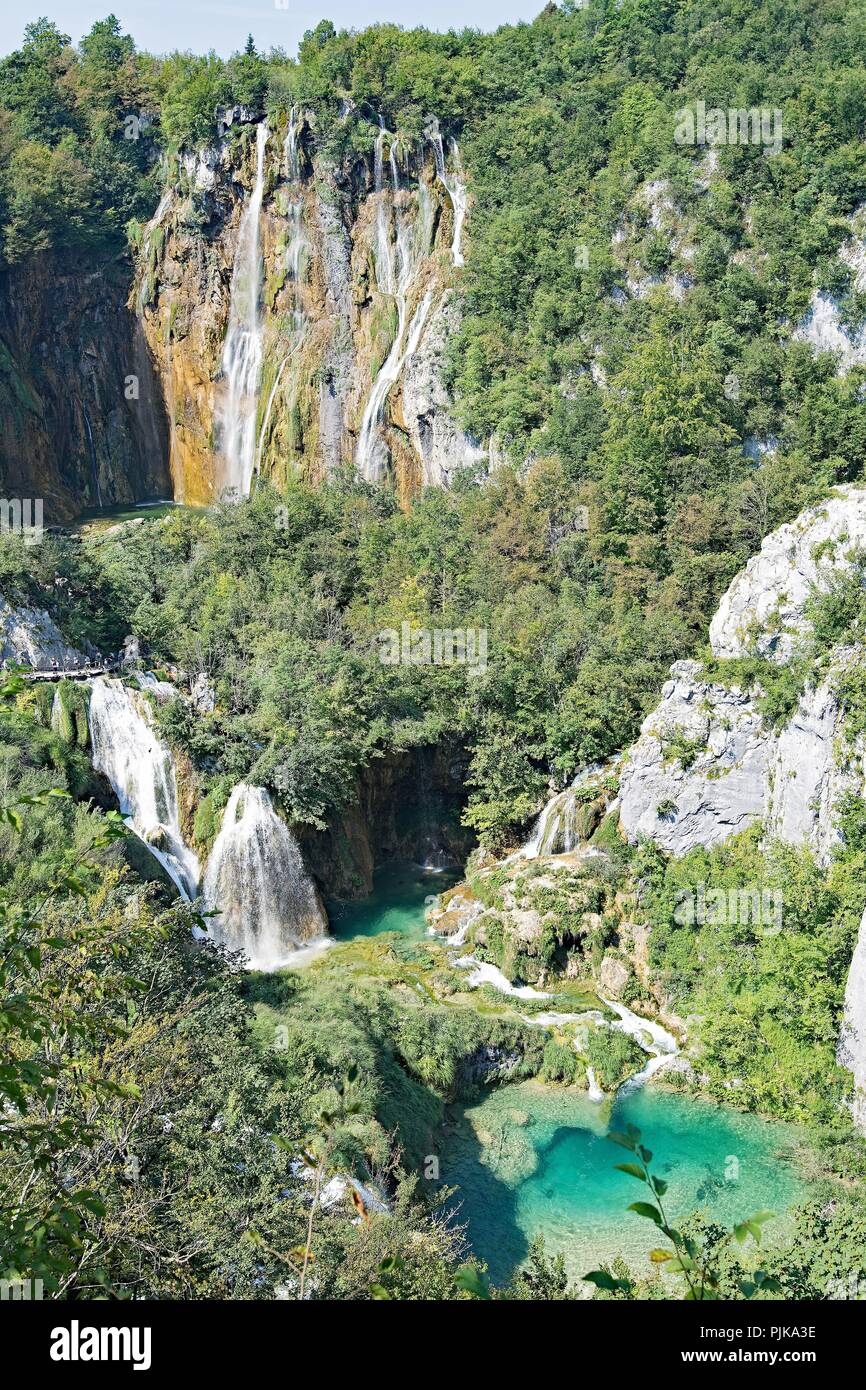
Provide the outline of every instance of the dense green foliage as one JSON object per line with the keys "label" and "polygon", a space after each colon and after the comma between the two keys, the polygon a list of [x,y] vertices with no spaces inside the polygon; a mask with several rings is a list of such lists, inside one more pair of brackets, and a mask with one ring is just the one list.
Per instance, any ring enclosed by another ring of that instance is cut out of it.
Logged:
{"label": "dense green foliage", "polygon": [[863,849],[852,849],[823,872],[806,851],[779,844],[762,848],[757,827],[712,850],[695,849],[682,859],[666,861],[648,844],[641,852],[647,906],[652,923],[651,954],[655,974],[679,1015],[691,1018],[690,1029],[697,1047],[695,1066],[706,1076],[705,1086],[712,1095],[758,1111],[808,1123],[826,1145],[853,1143],[849,1160],[840,1149],[835,1162],[862,1164],[862,1146],[854,1142],[840,1103],[850,1089],[850,1075],[834,1064],[844,990],[864,901]]}
{"label": "dense green foliage", "polygon": [[[385,25],[347,34],[325,20],[306,36],[298,54],[142,55],[110,16],[74,47],[48,19],[27,26],[21,48],[0,62],[0,226],[6,267],[49,253],[93,261],[126,252],[124,237],[150,215],[177,153],[216,138],[219,108],[311,109],[319,153],[349,169],[369,156],[379,115],[407,141],[419,139],[432,115],[459,140],[471,196],[461,330],[450,347],[448,375],[466,429],[495,443],[506,464],[482,487],[469,475],[400,509],[393,494],[338,475],[316,489],[299,481],[205,513],[182,512],[108,534],[50,535],[34,549],[0,537],[0,593],[50,610],[68,637],[114,651],[132,631],[154,665],[214,683],[212,714],[179,699],[157,710],[162,734],[185,761],[198,799],[197,840],[209,845],[230,788],[243,778],[268,786],[291,823],[322,829],[353,801],[374,761],[437,745],[453,750],[466,777],[465,823],[487,850],[513,846],[556,783],[629,745],[671,661],[699,650],[719,594],[769,530],[841,481],[862,480],[866,449],[866,371],[845,374],[790,335],[815,288],[832,289],[852,325],[865,309],[837,252],[866,193],[866,16],[853,0],[593,0],[583,9],[567,1],[527,26],[443,35]],[[190,943],[191,916],[119,841],[88,759],[84,695],[67,683],[10,695],[0,714],[1,803],[0,874],[4,986],[0,1271],[43,1276],[51,1293],[256,1298],[295,1291],[312,1208],[316,1213],[314,1297],[449,1297],[486,1289],[480,1275],[454,1282],[463,1242],[418,1174],[448,1105],[500,1072],[580,1085],[587,1061],[609,1091],[645,1057],[623,1033],[592,1030],[580,1055],[568,1033],[546,1038],[481,990],[473,1008],[425,945],[337,949],[300,977],[244,978],[224,953]],[[675,863],[645,844],[629,852],[606,822],[605,858],[572,885],[528,884],[526,904],[546,917],[537,943],[491,923],[480,953],[522,979],[562,970],[567,951],[579,956],[585,988],[618,938],[627,890],[651,926],[652,980],[688,1026],[701,1086],[714,1097],[808,1125],[835,1170],[862,1176],[863,1151],[846,1118],[851,1076],[835,1065],[844,984],[863,903],[866,813],[853,795],[839,807],[846,848],[825,872],[805,852],[761,843],[758,830]],[[825,1298],[828,1280],[862,1269],[862,1198],[822,1190],[798,1217],[796,1240],[767,1258],[765,1293]],[[862,565],[812,601],[809,641],[784,671],[756,659],[707,666],[717,678],[762,686],[762,713],[779,723],[836,643],[863,638]],[[675,111],[698,101],[781,111],[783,147],[723,146],[711,178],[706,149],[674,144]],[[487,667],[383,664],[380,633],[402,627],[486,630]],[[297,1155],[313,1152],[317,1181],[347,1172],[389,1195],[390,1211],[314,1208]],[[683,919],[683,896],[744,889],[782,895],[780,920]],[[747,1274],[722,1231],[692,1223],[721,1297],[733,1296]],[[536,1248],[509,1297],[568,1298],[563,1268]],[[856,666],[837,674],[849,745],[866,729],[866,682]],[[642,1285],[614,1270],[606,1295],[661,1297],[657,1278]],[[699,749],[676,739],[665,752],[686,767]],[[634,1003],[647,986],[632,976],[622,997]],[[505,879],[487,880],[492,906]]]}

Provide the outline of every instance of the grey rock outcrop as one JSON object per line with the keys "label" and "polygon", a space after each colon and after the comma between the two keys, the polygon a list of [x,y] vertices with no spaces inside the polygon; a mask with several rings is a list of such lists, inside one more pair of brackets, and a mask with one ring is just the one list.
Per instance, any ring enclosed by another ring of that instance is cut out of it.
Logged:
{"label": "grey rock outcrop", "polygon": [[488,460],[488,450],[464,432],[453,417],[451,400],[444,383],[445,352],[447,341],[459,328],[460,313],[452,292],[448,291],[430,316],[417,350],[407,361],[402,384],[402,407],[405,424],[422,467],[423,485],[448,486],[455,473],[464,467]]}
{"label": "grey rock outcrop", "polygon": [[[676,855],[700,845],[713,846],[761,819],[769,833],[791,843],[808,844],[823,863],[840,837],[834,816],[843,792],[864,793],[862,748],[845,746],[843,712],[836,692],[841,673],[864,658],[860,648],[839,648],[800,694],[795,710],[782,729],[773,729],[759,710],[760,686],[745,691],[735,679],[707,678],[697,662],[676,662],[657,709],[644,721],[639,738],[626,757],[621,783],[621,825],[631,841],[645,834]],[[729,587],[710,626],[711,651],[722,660],[757,655],[780,665],[788,662],[809,635],[808,604],[813,594],[825,589],[834,575],[850,567],[866,545],[866,489],[848,484],[772,533]]]}
{"label": "grey rock outcrop", "polygon": [[69,644],[46,611],[28,606],[13,608],[0,597],[0,659],[9,663],[18,663],[36,670],[51,670],[55,661],[59,669],[67,669],[86,664],[87,658],[98,655],[89,643],[87,654]]}
{"label": "grey rock outcrop", "polygon": [[864,792],[861,752],[843,762],[838,747],[844,716],[834,689],[845,666],[864,657],[859,649],[840,649],[823,681],[802,693],[792,716],[780,731],[773,728],[758,709],[759,689],[751,692],[703,679],[699,662],[676,662],[659,706],[644,722],[638,742],[630,749],[620,784],[620,816],[623,829],[631,842],[644,834],[678,856],[698,846],[715,846],[760,819],[770,834],[791,843],[809,845],[821,862],[826,862],[840,835],[833,814],[843,791]]}
{"label": "grey rock outcrop", "polygon": [[766,537],[761,548],[729,586],[710,625],[709,634],[713,653],[722,659],[757,654],[781,664],[790,659],[796,640],[807,627],[805,608],[814,587],[822,587],[830,573],[850,565],[855,551],[866,548],[866,487],[847,485],[837,488],[831,496]]}

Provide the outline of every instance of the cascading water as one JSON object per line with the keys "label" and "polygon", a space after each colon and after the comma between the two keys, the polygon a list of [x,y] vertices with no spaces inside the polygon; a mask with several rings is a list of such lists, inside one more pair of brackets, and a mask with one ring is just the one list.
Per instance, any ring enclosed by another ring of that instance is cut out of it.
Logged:
{"label": "cascading water", "polygon": [[268,131],[267,121],[262,121],[256,129],[256,172],[254,188],[241,218],[232,276],[229,323],[222,354],[221,369],[226,388],[218,411],[219,443],[224,465],[223,492],[237,497],[249,495],[256,456],[256,421],[263,348],[263,334],[260,310],[260,297],[262,269],[259,226],[264,186],[264,162]]}
{"label": "cascading water", "polygon": [[[303,190],[301,184],[298,139],[298,124],[296,108],[292,106],[284,147],[284,167],[289,186],[286,208],[288,235],[286,250],[286,268],[293,291],[292,328],[290,344],[276,371],[263,414],[256,453],[256,468],[260,470],[263,451],[267,443],[272,411],[285,371],[305,337],[307,321],[303,303],[302,286],[305,260],[309,247],[303,221]],[[292,402],[296,385],[293,381]]]}
{"label": "cascading water", "polygon": [[530,839],[524,847],[522,853],[527,859],[558,853],[569,853],[581,843],[577,825],[579,805],[574,788],[570,787],[549,801],[539,816]]}
{"label": "cascading water", "polygon": [[192,900],[196,895],[200,871],[198,859],[184,841],[180,825],[176,776],[171,752],[159,739],[151,724],[149,707],[143,695],[124,686],[120,680],[99,677],[92,684],[89,706],[89,722],[94,768],[106,775],[114,790],[126,821],[169,874],[184,899]]}
{"label": "cascading water", "polygon": [[463,174],[458,145],[454,138],[449,142],[455,172],[449,174],[446,166],[443,141],[437,125],[433,124],[429,129],[428,133],[434,152],[437,176],[449,195],[452,206],[454,226],[451,251],[453,266],[459,267],[465,264],[462,252],[462,231],[468,207],[468,197],[463,178]]}
{"label": "cascading water", "polygon": [[[581,770],[570,786],[550,799],[540,813],[529,839],[513,857],[534,858],[573,852],[585,842],[594,827],[594,822],[584,812],[592,803],[610,805],[603,779],[609,769],[607,764],[595,763]],[[591,854],[595,852],[590,846],[586,852]]]}
{"label": "cascading water", "polygon": [[623,1032],[633,1039],[643,1051],[649,1054],[649,1060],[644,1068],[624,1082],[619,1091],[620,1096],[639,1088],[653,1075],[663,1067],[668,1065],[678,1055],[679,1047],[674,1036],[660,1024],[637,1015],[621,1003],[599,996],[608,1008],[618,1015],[618,1022],[608,1025],[613,1029]]}
{"label": "cascading water", "polygon": [[432,300],[432,293],[426,293],[407,326],[409,296],[414,285],[419,264],[419,246],[408,211],[399,203],[400,179],[393,141],[389,153],[395,226],[395,239],[393,249],[389,232],[388,201],[384,195],[384,149],[387,133],[381,120],[374,155],[374,185],[378,203],[376,213],[374,259],[378,290],[395,298],[398,318],[397,330],[388,355],[375,380],[363,416],[356,452],[356,467],[363,478],[370,482],[380,482],[385,475],[389,460],[388,448],[381,436],[385,404],[392,387],[399,378],[405,362],[417,349]]}
{"label": "cascading water", "polygon": [[241,783],[234,788],[224,812],[220,830],[207,863],[202,892],[206,905],[218,914],[208,920],[214,940],[243,953],[252,969],[271,970],[289,963],[299,947],[312,940],[325,938],[326,922],[315,888],[304,866],[296,840],[282,819],[276,814],[266,789]]}

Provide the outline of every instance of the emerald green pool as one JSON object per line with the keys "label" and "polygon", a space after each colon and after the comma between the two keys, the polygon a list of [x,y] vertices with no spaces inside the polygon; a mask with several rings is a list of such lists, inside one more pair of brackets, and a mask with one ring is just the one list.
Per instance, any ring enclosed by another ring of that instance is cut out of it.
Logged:
{"label": "emerald green pool", "polygon": [[431,870],[416,864],[399,862],[385,865],[375,871],[372,894],[357,902],[331,900],[326,903],[331,933],[339,940],[373,936],[386,932],[396,932],[411,939],[421,939],[427,932],[425,909],[435,896],[453,886],[463,875],[455,869]]}
{"label": "emerald green pool", "polygon": [[574,1279],[621,1253],[636,1272],[649,1272],[648,1252],[660,1243],[654,1225],[626,1210],[631,1202],[647,1199],[646,1189],[636,1180],[613,1167],[629,1155],[605,1138],[606,1131],[630,1122],[641,1128],[644,1144],[654,1152],[653,1171],[669,1184],[664,1200],[669,1219],[676,1222],[697,1208],[729,1226],[760,1209],[770,1209],[779,1216],[764,1228],[769,1242],[784,1232],[785,1213],[807,1190],[794,1161],[797,1133],[793,1128],[651,1086],[628,1095],[620,1102],[595,1104],[578,1092],[531,1082],[492,1090],[480,1103],[464,1108],[445,1143],[440,1166],[441,1182],[458,1188],[456,1220],[469,1224],[467,1234],[476,1255],[485,1261],[495,1282],[504,1282],[523,1261],[534,1236],[544,1234],[547,1254],[563,1254],[570,1277]]}

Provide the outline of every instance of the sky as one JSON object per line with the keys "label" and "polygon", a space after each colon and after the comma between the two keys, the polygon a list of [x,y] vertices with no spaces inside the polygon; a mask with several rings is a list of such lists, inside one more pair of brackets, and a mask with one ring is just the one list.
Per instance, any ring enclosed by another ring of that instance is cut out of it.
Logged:
{"label": "sky", "polygon": [[338,28],[362,28],[377,22],[395,22],[408,28],[418,26],[439,30],[468,27],[490,30],[521,19],[530,20],[544,7],[545,0],[430,0],[425,6],[412,0],[160,0],[28,0],[27,5],[3,6],[0,16],[0,54],[5,55],[20,45],[25,23],[44,14],[77,43],[94,21],[114,12],[126,33],[131,33],[138,48],[157,53],[178,49],[205,52],[212,48],[225,57],[242,47],[250,31],[260,51],[280,46],[294,57],[300,38],[323,18],[331,19]]}

